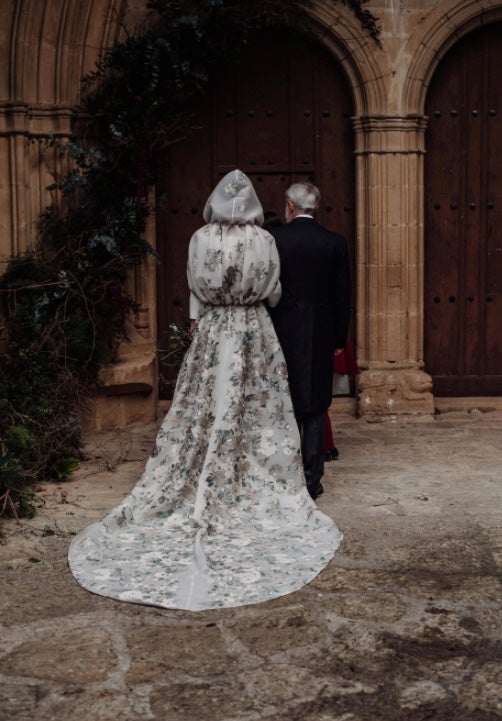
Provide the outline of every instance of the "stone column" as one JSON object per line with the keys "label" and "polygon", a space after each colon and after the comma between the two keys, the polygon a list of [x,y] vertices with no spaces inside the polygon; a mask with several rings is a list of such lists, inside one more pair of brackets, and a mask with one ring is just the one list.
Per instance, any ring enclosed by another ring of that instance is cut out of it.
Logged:
{"label": "stone column", "polygon": [[358,378],[358,411],[360,415],[380,415],[434,413],[431,378],[423,370],[423,165],[425,118],[421,116],[374,116],[355,118],[358,227],[357,250],[357,349],[361,374]]}
{"label": "stone column", "polygon": [[[63,140],[71,136],[72,109],[66,106],[52,107],[22,103],[0,103],[0,259],[6,262],[9,257],[23,252],[37,241],[37,224],[40,213],[52,200],[52,196],[47,190],[47,186],[54,182],[52,171],[56,170],[64,175],[70,167],[69,160],[58,152],[45,147],[44,142],[39,146],[37,138],[43,141],[50,135]],[[27,142],[30,135],[32,142]]]}

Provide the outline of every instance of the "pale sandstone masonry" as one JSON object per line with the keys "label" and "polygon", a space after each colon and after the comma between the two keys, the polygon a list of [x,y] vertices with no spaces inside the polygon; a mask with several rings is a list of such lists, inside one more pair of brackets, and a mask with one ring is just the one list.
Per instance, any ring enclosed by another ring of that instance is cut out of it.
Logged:
{"label": "pale sandstone masonry", "polygon": [[[434,408],[430,377],[423,371],[424,187],[424,137],[427,121],[423,113],[427,88],[435,68],[448,49],[470,30],[502,18],[502,0],[372,0],[368,6],[382,25],[382,48],[373,43],[347,9],[326,0],[317,0],[311,14],[324,43],[344,67],[352,87],[355,109],[357,236],[355,281],[357,288],[356,349],[362,372],[358,382],[358,411],[359,415],[431,414]],[[26,133],[51,133],[65,138],[71,131],[73,107],[78,103],[79,78],[93,67],[98,56],[127,28],[132,29],[142,16],[144,3],[139,0],[72,0],[62,6],[59,0],[11,0],[0,6],[0,256],[7,257],[31,245],[39,211],[51,200],[46,187],[50,180],[51,158],[41,156],[37,145],[26,145]],[[157,406],[155,349],[156,327],[155,264],[150,260],[130,278],[130,290],[144,309],[132,322],[130,343],[121,350],[118,367],[105,370],[105,394],[94,400],[88,427],[103,428],[140,419],[153,420]],[[151,243],[155,236],[154,217],[147,232]]]}

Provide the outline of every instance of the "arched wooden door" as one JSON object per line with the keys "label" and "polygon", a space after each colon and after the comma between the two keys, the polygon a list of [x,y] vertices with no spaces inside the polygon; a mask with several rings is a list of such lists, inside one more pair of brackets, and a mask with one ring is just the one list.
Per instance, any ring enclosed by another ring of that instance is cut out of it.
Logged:
{"label": "arched wooden door", "polygon": [[502,33],[502,23],[496,23],[472,32],[453,47],[440,63],[433,77],[427,96],[426,113],[429,117],[426,141],[425,182],[425,369],[433,376],[435,395],[498,395],[502,393]]}
{"label": "arched wooden door", "polygon": [[354,245],[354,173],[352,124],[353,104],[347,80],[335,59],[322,47],[286,34],[264,38],[262,33],[259,43],[248,46],[244,60],[237,64],[230,59],[214,75],[210,91],[198,108],[194,124],[198,127],[188,140],[176,144],[166,156],[158,187],[157,207],[158,249],[161,263],[158,274],[158,312],[159,346],[164,344],[171,323],[182,324],[188,319],[188,291],[186,277],[186,262],[189,239],[194,231],[203,224],[202,212],[209,193],[222,175],[238,167],[252,179],[266,214],[271,213],[283,218],[284,192],[291,183],[301,179],[309,179],[321,188],[322,206],[318,217],[322,224],[347,236],[352,249]]}

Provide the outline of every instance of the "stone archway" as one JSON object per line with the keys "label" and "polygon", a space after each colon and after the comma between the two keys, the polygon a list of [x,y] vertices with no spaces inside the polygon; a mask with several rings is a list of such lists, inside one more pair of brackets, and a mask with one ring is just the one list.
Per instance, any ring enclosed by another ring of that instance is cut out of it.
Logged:
{"label": "stone archway", "polygon": [[394,29],[401,28],[408,41],[393,55],[395,65],[387,68],[388,108],[381,114],[370,109],[368,117],[356,118],[359,177],[358,248],[360,252],[359,293],[366,297],[358,299],[358,336],[359,362],[363,371],[359,379],[359,414],[433,413],[432,379],[424,370],[424,164],[426,119],[424,115],[424,105],[429,80],[440,58],[457,38],[469,30],[501,15],[502,3],[489,0],[469,0],[458,2],[449,0],[425,15],[413,31],[406,36],[405,26],[396,17]]}
{"label": "stone archway", "polygon": [[[47,186],[54,181],[50,171],[55,168],[64,172],[65,168],[56,153],[42,157],[37,144],[27,144],[25,138],[50,135],[65,138],[72,134],[75,108],[79,101],[81,76],[95,68],[96,61],[128,27],[132,29],[145,14],[145,4],[139,0],[17,0],[0,9],[0,156],[2,160],[0,176],[0,226],[0,256],[6,259],[27,249],[36,241],[36,226],[41,210],[52,201]],[[110,395],[96,398],[90,406],[90,428],[122,425],[133,420],[151,420],[156,417],[157,405],[156,391],[155,292],[147,278],[155,278],[154,263],[149,259],[142,268],[137,268],[129,280],[131,293],[143,306],[132,322],[129,331],[132,343],[124,344],[118,367],[105,371],[101,380]],[[154,240],[153,224],[148,230],[149,240]]]}
{"label": "stone archway", "polygon": [[[422,39],[411,58],[402,93],[403,103],[419,117],[423,117],[422,138],[422,146],[426,153],[425,136],[427,119],[425,115],[426,100],[432,78],[439,64],[452,47],[472,31],[502,20],[502,0],[466,0],[462,2],[450,2],[443,4],[430,14],[424,24]],[[425,202],[422,200],[418,207],[420,256],[424,258],[424,212]],[[423,291],[425,272],[420,275],[421,297],[421,321],[419,329],[422,348],[424,344],[424,304]],[[454,395],[462,395],[461,386],[445,388],[439,394]],[[423,166],[421,172],[420,185],[424,187]],[[481,390],[474,395],[483,394]],[[433,293],[430,298],[437,297]],[[467,391],[467,395],[473,394]]]}
{"label": "stone archway", "polygon": [[465,0],[461,2],[450,1],[441,5],[428,16],[427,20],[422,29],[422,37],[410,61],[402,91],[403,104],[410,112],[419,115],[423,115],[425,110],[425,103],[430,81],[439,63],[446,53],[458,40],[471,31],[489,23],[502,20],[502,0]]}
{"label": "stone archway", "polygon": [[502,394],[502,327],[501,323],[502,261],[500,230],[501,220],[502,175],[500,171],[502,156],[502,131],[500,120],[502,101],[502,48],[500,44],[502,22],[486,24],[464,35],[446,54],[437,68],[429,85],[426,109],[429,119],[426,134],[425,191],[425,369],[433,376],[435,394],[439,396],[495,396]]}
{"label": "stone archway", "polygon": [[[0,202],[0,253],[7,257],[27,248],[35,236],[34,228],[40,211],[51,199],[45,188],[52,180],[47,168],[55,165],[53,160],[41,161],[36,146],[26,146],[25,135],[52,133],[63,138],[71,133],[73,106],[78,103],[80,77],[93,68],[95,61],[123,32],[122,26],[132,28],[145,16],[144,0],[87,0],[77,3],[72,0],[16,0],[0,12],[3,22],[0,27],[4,40],[0,45],[0,58],[4,72],[0,79],[0,155],[4,160],[4,176],[0,178],[0,184],[9,189]],[[135,319],[131,332],[133,342],[124,348],[124,357],[118,367],[107,372],[104,382],[113,394],[107,401],[109,419],[95,418],[95,427],[101,427],[143,418],[144,401],[126,393],[141,389],[146,392],[155,385],[155,271],[153,266],[144,265],[131,280],[133,295],[143,303],[143,312]],[[355,115],[364,113],[369,104],[383,107],[385,91],[379,66],[365,58],[364,45],[371,41],[352,14],[319,0],[312,12],[314,25],[322,42],[343,67],[354,95]],[[150,243],[154,240],[155,231],[153,221],[148,231]],[[148,402],[148,415],[155,414],[155,406]]]}
{"label": "stone archway", "polygon": [[33,242],[38,214],[51,199],[46,187],[52,180],[47,167],[53,162],[41,162],[38,147],[25,145],[26,134],[67,137],[72,133],[73,110],[79,101],[81,76],[92,69],[98,57],[119,35],[126,4],[125,0],[84,0],[78,3],[53,0],[19,0],[3,11],[3,21],[0,25],[0,66],[3,70],[0,83],[0,155],[4,161],[5,175],[0,182],[10,188],[9,201],[0,210],[0,254],[11,255],[22,251]]}
{"label": "stone archway", "polygon": [[[237,167],[248,175],[254,184],[266,215],[271,212],[280,220],[283,216],[285,191],[293,181],[307,179],[321,187],[322,200],[318,215],[320,222],[347,237],[354,267],[355,195],[352,117],[354,113],[352,94],[343,69],[325,48],[308,37],[297,37],[288,32],[270,31],[249,42],[238,65],[221,64],[214,72],[208,91],[196,106],[196,123],[199,128],[185,141],[177,144],[166,154],[158,184],[157,247],[161,260],[158,275],[158,325],[160,346],[168,336],[171,324],[181,324],[188,320],[188,290],[186,282],[186,262],[189,239],[194,230],[204,224],[202,213],[209,191],[224,173]],[[165,384],[164,394],[169,395],[169,384]]]}
{"label": "stone archway", "polygon": [[[448,0],[429,10],[416,0],[412,8],[416,18],[423,12],[424,19],[406,27],[410,14],[397,7],[384,17],[383,48],[377,47],[348,9],[324,0],[317,1],[311,11],[312,23],[318,38],[344,70],[353,95],[356,181],[356,219],[357,351],[361,368],[359,406],[361,414],[428,413],[434,411],[429,378],[423,369],[423,167],[425,119],[423,115],[426,87],[439,58],[458,35],[502,13],[500,0]],[[24,133],[50,130],[65,136],[71,127],[71,113],[81,74],[91,69],[100,52],[120,36],[122,19],[130,28],[145,16],[145,0],[62,0],[17,0],[0,12],[8,20],[1,25],[6,42],[0,46],[0,57],[11,69],[0,86],[0,153],[5,161],[3,182],[14,190],[1,200],[2,239],[14,238],[4,253],[21,251],[29,240],[38,211],[46,201],[47,174],[35,148],[24,148]],[[144,302],[145,311],[134,323],[134,343],[126,350],[143,353],[149,347],[150,360],[135,367],[131,357],[111,375],[110,386],[118,395],[108,402],[116,408],[121,403],[119,418],[140,418],[135,396],[120,395],[120,388],[137,388],[133,378],[140,378],[145,391],[155,375],[151,362],[155,344],[155,319],[154,268],[144,267],[133,280],[136,295]],[[408,37],[405,48],[400,37]]]}

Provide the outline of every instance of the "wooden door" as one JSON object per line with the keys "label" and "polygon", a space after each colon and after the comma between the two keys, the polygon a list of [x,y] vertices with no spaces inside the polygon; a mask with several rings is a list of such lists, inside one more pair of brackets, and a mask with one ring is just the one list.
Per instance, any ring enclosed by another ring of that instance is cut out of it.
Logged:
{"label": "wooden door", "polygon": [[[158,247],[160,262],[158,277],[158,323],[160,348],[165,342],[171,323],[182,324],[188,319],[188,290],[186,278],[186,260],[191,234],[204,223],[202,213],[207,199],[214,186],[223,175],[238,167],[252,180],[265,212],[283,219],[285,190],[296,180],[308,179],[321,189],[322,201],[318,218],[320,223],[347,236],[353,255],[354,241],[354,172],[352,123],[353,105],[349,86],[338,64],[324,49],[305,40],[275,33],[249,45],[243,62],[229,62],[218,68],[213,77],[208,95],[204,97],[194,113],[194,129],[187,140],[176,144],[166,155],[158,185],[157,209]],[[169,395],[169,382],[162,390]]]}
{"label": "wooden door", "polygon": [[502,393],[502,81],[502,23],[495,23],[473,32],[456,44],[440,63],[429,88],[425,112],[429,117],[426,141],[425,184],[425,368],[433,377],[435,394],[444,396],[495,395]]}

